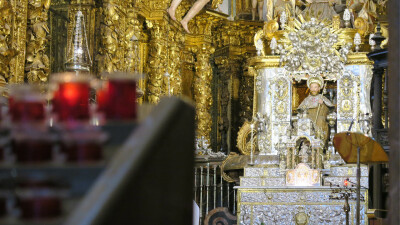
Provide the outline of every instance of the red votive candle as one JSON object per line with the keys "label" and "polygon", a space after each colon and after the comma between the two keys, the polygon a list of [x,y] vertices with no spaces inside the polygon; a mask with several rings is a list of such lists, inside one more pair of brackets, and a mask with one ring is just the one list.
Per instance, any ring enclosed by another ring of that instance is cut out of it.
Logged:
{"label": "red votive candle", "polygon": [[127,74],[113,74],[109,75],[109,78],[104,89],[97,92],[98,110],[104,113],[106,118],[110,120],[125,120],[136,119],[137,115],[136,90],[136,82],[134,77]]}
{"label": "red votive candle", "polygon": [[65,143],[61,143],[61,151],[65,153],[67,157],[67,161],[76,162],[80,162],[97,161],[102,159],[102,148],[100,144],[99,143],[91,142],[83,142],[67,143],[63,142]]}
{"label": "red votive candle", "polygon": [[107,89],[105,88],[106,89],[101,89],[97,91],[96,95],[97,105],[97,110],[101,112],[103,111],[104,113],[107,108]]}
{"label": "red votive candle", "polygon": [[48,181],[27,180],[25,181],[19,182],[16,192],[18,200],[18,205],[21,211],[21,217],[25,219],[36,219],[53,218],[61,215],[62,211],[62,198],[67,196],[67,189],[59,187],[54,182]]}
{"label": "red votive candle", "polygon": [[42,162],[47,161],[51,161],[52,159],[53,146],[55,142],[55,137],[51,134],[46,132],[35,130],[37,131],[32,131],[28,132],[18,131],[12,134],[12,148],[18,162],[31,163]]}
{"label": "red votive candle", "polygon": [[13,122],[37,122],[44,121],[45,117],[45,99],[44,94],[40,93],[40,89],[35,85],[20,84],[16,84],[11,86],[9,102],[9,111],[11,118]]}
{"label": "red votive candle", "polygon": [[137,115],[136,114],[137,111],[136,106],[136,84],[135,80],[123,79],[116,79],[114,80],[109,80],[108,85],[108,97],[107,95],[108,102],[106,110],[106,119],[135,119]]}
{"label": "red votive candle", "polygon": [[45,119],[45,114],[44,103],[45,102],[32,100],[33,101],[27,100],[24,100],[20,101],[16,101],[11,105],[12,109],[10,110],[11,112],[12,121],[14,122],[29,121],[41,121]]}
{"label": "red votive candle", "polygon": [[56,75],[55,76],[54,80],[57,84],[58,88],[54,91],[53,106],[53,110],[58,116],[58,121],[79,120],[85,120],[89,119],[89,106],[90,84],[89,85],[90,77],[87,75],[79,75],[72,73],[65,73]]}
{"label": "red votive candle", "polygon": [[60,83],[59,86],[58,95],[59,99],[57,99],[57,108],[59,117],[57,118],[61,121],[70,120],[84,120],[89,118],[89,90],[90,92],[89,84],[85,83]]}
{"label": "red votive candle", "polygon": [[91,129],[85,130],[73,131],[69,131],[62,134],[61,141],[61,150],[66,156],[67,161],[78,162],[84,162],[97,161],[103,159],[103,150],[102,146],[108,136],[100,130]]}

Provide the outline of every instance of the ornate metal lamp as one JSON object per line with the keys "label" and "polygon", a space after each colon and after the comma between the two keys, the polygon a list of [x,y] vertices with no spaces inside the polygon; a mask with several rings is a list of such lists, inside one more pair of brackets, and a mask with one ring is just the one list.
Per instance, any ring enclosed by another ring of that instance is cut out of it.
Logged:
{"label": "ornate metal lamp", "polygon": [[67,59],[66,64],[66,69],[72,71],[82,71],[89,72],[92,64],[92,60],[90,55],[87,36],[85,18],[82,11],[78,10],[75,16],[75,24],[72,35],[74,36],[70,40],[72,41],[68,45]]}

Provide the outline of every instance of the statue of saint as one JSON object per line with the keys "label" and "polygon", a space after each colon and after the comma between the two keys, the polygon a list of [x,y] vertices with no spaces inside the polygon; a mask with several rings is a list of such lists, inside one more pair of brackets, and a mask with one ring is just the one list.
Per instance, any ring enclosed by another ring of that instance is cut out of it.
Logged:
{"label": "statue of saint", "polygon": [[325,19],[332,20],[333,17],[337,14],[334,9],[333,4],[336,1],[332,0],[306,0],[309,4],[302,13],[303,16],[306,20],[310,20],[311,18],[315,18],[321,21]]}
{"label": "statue of saint", "polygon": [[307,82],[307,85],[310,90],[310,95],[305,98],[298,107],[298,111],[301,112],[307,111],[307,116],[310,120],[314,122],[315,127],[314,128],[316,136],[324,142],[328,139],[329,129],[326,119],[329,112],[329,108],[335,107],[334,106],[331,101],[321,94],[320,93],[321,87],[323,87],[323,78],[318,76],[319,77],[310,77]]}
{"label": "statue of saint", "polygon": [[299,156],[301,160],[302,163],[308,163],[309,153],[308,155],[309,146],[303,142],[303,143],[299,152]]}
{"label": "statue of saint", "polygon": [[[193,17],[197,15],[200,11],[210,0],[197,0],[193,5],[185,16],[180,22],[182,26],[188,34],[190,32],[188,28],[188,23]],[[171,3],[170,7],[167,10],[168,14],[170,15],[171,19],[176,20],[175,13],[177,8],[181,2],[183,0],[173,0]]]}

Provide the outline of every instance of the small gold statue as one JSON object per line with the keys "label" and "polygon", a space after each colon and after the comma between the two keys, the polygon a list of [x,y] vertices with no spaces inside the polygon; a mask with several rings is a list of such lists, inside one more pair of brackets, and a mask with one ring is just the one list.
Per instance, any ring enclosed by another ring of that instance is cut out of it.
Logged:
{"label": "small gold statue", "polygon": [[324,84],[323,82],[323,78],[319,76],[314,77],[310,77],[307,82],[307,85],[310,90],[310,95],[305,98],[301,103],[298,108],[299,112],[307,111],[307,117],[314,122],[315,127],[315,132],[318,138],[322,139],[324,143],[327,140],[329,129],[326,119],[329,112],[329,107],[334,107],[331,101],[321,94],[320,93],[321,88]]}

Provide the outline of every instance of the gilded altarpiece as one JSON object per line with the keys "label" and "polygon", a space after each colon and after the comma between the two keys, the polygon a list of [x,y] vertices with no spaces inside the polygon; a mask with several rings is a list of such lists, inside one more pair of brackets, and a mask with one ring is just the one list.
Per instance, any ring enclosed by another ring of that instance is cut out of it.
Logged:
{"label": "gilded altarpiece", "polygon": [[[290,40],[285,39],[281,31],[276,31],[286,45],[279,47],[280,55],[265,55],[265,52],[273,52],[269,47],[276,49],[275,46],[264,47],[264,42],[255,35],[255,41],[259,56],[250,58],[248,64],[253,71],[255,92],[252,121],[245,123],[239,132],[238,142],[242,153],[252,155],[238,186],[238,219],[240,224],[344,224],[346,218],[343,210],[344,200],[339,198],[344,190],[350,193],[350,224],[356,224],[355,212],[356,208],[355,188],[344,188],[344,182],[347,178],[350,183],[356,183],[356,166],[352,164],[345,164],[333,147],[332,140],[335,132],[351,131],[371,136],[371,116],[370,93],[372,74],[371,62],[367,58],[365,53],[349,53],[344,46],[338,53],[342,57],[331,56],[310,57],[317,60],[326,57],[331,57],[328,62],[337,65],[318,71],[320,64],[301,59],[297,54],[318,52],[312,46],[318,46],[321,42],[327,46],[329,42],[320,41],[306,46],[298,51],[286,51],[291,41],[295,47],[302,46],[297,44],[296,33],[320,24],[314,20],[291,30],[288,36]],[[293,110],[293,94],[302,80],[320,79],[320,88],[330,82],[331,93],[330,98],[334,105],[325,120],[330,125],[330,135],[325,141],[314,121],[301,111]],[[360,224],[367,224],[366,213],[368,202],[368,169],[366,165],[362,165],[360,182],[361,188]],[[336,36],[331,34],[331,45],[334,46]]]}

